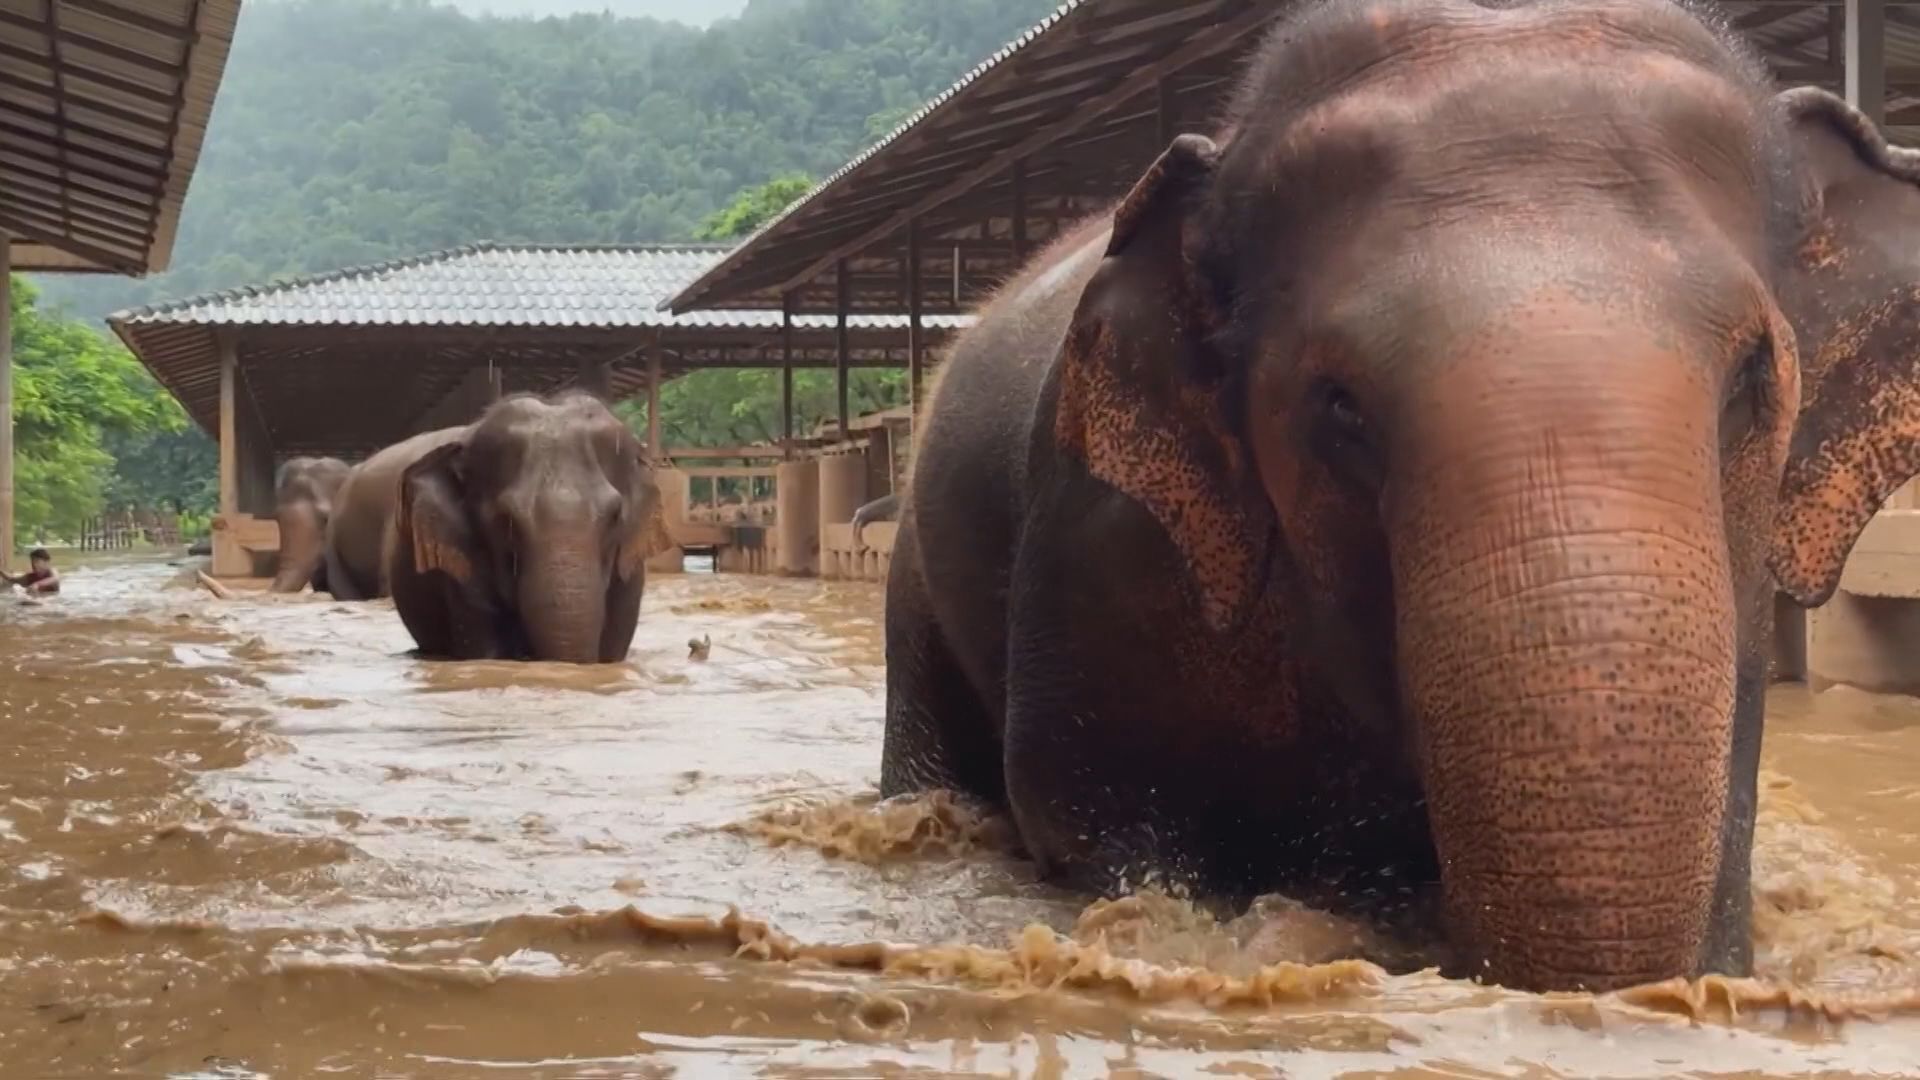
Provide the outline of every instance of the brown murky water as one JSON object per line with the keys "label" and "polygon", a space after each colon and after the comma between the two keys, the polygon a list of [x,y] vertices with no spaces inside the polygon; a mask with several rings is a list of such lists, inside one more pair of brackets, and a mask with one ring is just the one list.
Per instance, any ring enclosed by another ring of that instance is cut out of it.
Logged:
{"label": "brown murky water", "polygon": [[[1776,694],[1756,874],[1762,980],[1670,987],[1610,998],[1527,996],[1373,966],[1410,962],[1399,944],[1275,898],[1223,923],[1165,896],[1094,905],[1040,885],[1006,849],[1004,828],[945,799],[875,806],[881,706],[878,589],[742,578],[672,577],[654,585],[630,664],[609,669],[415,663],[392,610],[305,598],[221,601],[169,584],[178,570],[155,561],[75,569],[57,602],[0,607],[0,1076],[925,1076],[1920,1076],[1920,803],[1920,703],[1850,694]],[[689,657],[688,638],[711,636],[707,659]]]}

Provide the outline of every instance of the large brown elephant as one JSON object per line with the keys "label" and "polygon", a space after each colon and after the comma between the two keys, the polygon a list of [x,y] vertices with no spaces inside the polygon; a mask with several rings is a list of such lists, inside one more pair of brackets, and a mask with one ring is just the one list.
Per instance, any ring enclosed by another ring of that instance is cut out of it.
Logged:
{"label": "large brown elephant", "polygon": [[1920,469],[1920,156],[1889,148],[1869,121],[1824,91],[1776,92],[1735,36],[1661,0],[1520,3],[1372,0],[1304,6],[1261,47],[1218,138],[1179,137],[1109,217],[1067,237],[1010,285],[953,353],[930,408],[888,586],[885,793],[951,786],[1006,803],[1043,871],[1078,886],[1111,891],[1155,873],[1216,890],[1329,887],[1349,897],[1435,883],[1460,970],[1514,986],[1593,989],[1750,965],[1750,856],[1774,590],[1812,606],[1832,594],[1851,546],[1885,497]]}
{"label": "large brown elephant", "polygon": [[453,427],[422,433],[385,448],[354,466],[334,497],[334,512],[327,525],[326,574],[331,595],[340,600],[371,600],[391,595],[384,564],[402,473],[425,454],[464,435],[466,427]]}
{"label": "large brown elephant", "polygon": [[627,656],[636,627],[645,581],[645,561],[668,545],[658,492],[645,451],[627,427],[590,393],[565,392],[553,398],[517,396],[499,402],[470,429],[421,456],[403,472],[388,556],[388,575],[397,609],[424,655],[457,659],[502,658],[589,663],[614,663]]}
{"label": "large brown elephant", "polygon": [[283,464],[276,478],[276,517],[279,528],[278,567],[269,591],[292,594],[311,584],[316,592],[328,591],[325,555],[327,531],[334,498],[347,477],[351,466],[335,457],[294,457]]}

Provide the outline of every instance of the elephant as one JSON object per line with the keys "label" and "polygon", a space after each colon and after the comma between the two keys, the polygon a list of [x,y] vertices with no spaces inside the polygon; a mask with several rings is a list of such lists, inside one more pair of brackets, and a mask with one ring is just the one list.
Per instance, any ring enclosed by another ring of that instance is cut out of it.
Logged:
{"label": "elephant", "polygon": [[671,546],[650,461],[634,434],[596,396],[570,389],[548,399],[524,394],[502,400],[469,429],[418,457],[403,472],[386,559],[397,611],[424,655],[454,659],[526,659],[582,663],[614,663],[626,658],[636,629],[648,558]]}
{"label": "elephant", "polygon": [[1448,969],[1519,989],[1592,989],[1752,968],[1750,865],[1774,596],[1817,607],[1834,593],[1848,552],[1882,502],[1920,467],[1920,154],[1889,147],[1872,121],[1824,90],[1777,89],[1734,33],[1667,0],[1479,4],[1466,0],[1336,0],[1295,9],[1256,48],[1212,135],[1179,133],[1111,211],[1067,231],[1003,287],[952,349],[930,398],[887,588],[883,796],[952,788],[1005,808],[1043,876],[1109,894],[1156,877],[1230,900],[1277,888],[1341,898],[1432,898]]}
{"label": "elephant", "polygon": [[316,592],[329,591],[325,564],[327,528],[333,501],[351,468],[338,458],[299,456],[285,462],[276,477],[276,517],[279,527],[279,565],[269,590],[278,593],[295,593],[311,584]]}
{"label": "elephant", "polygon": [[859,542],[865,527],[870,523],[896,521],[902,500],[898,492],[885,495],[864,504],[857,509],[852,517],[851,524],[854,537]]}
{"label": "elephant", "polygon": [[403,472],[427,453],[460,437],[467,431],[466,425],[424,432],[384,448],[353,467],[333,499],[334,511],[327,524],[326,569],[329,590],[336,599],[350,601],[378,599],[391,595],[383,564],[393,525],[393,514]]}

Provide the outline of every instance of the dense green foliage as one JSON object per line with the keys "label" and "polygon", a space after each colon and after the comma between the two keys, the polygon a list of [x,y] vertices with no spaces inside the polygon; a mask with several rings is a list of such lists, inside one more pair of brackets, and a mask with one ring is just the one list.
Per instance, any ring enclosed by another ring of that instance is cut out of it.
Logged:
{"label": "dense green foliage", "polygon": [[538,20],[474,17],[414,0],[253,0],[243,15],[168,272],[145,280],[69,278],[48,283],[48,295],[76,314],[96,318],[122,306],[480,241],[567,243],[687,240],[738,192],[780,177],[824,176],[1052,7],[1055,0],[754,0],[742,16],[699,30],[676,24],[591,14]]}
{"label": "dense green foliage", "polygon": [[[118,343],[82,323],[40,309],[33,285],[15,278],[10,303],[13,330],[16,461],[16,536],[23,541],[74,537],[81,521],[112,505],[203,511],[210,505],[205,486],[216,481],[208,465],[206,440],[187,435],[187,419],[174,401]],[[198,452],[198,460],[180,459]]]}

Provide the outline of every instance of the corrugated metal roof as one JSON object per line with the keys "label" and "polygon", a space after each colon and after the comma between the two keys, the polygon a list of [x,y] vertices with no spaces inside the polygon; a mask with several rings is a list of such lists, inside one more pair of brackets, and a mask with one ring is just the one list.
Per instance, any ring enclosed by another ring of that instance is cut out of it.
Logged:
{"label": "corrugated metal roof", "polygon": [[[724,248],[698,245],[591,246],[559,247],[482,243],[269,284],[228,290],[118,312],[108,319],[114,326],[197,325],[388,327],[406,326],[640,329],[659,328],[778,328],[783,317],[772,311],[700,311],[675,316],[661,309],[663,302],[718,261]],[[906,327],[907,316],[851,316],[849,326],[862,329]],[[967,317],[925,316],[923,326],[957,329],[972,321]],[[832,316],[796,317],[794,325],[816,329],[833,326]]]}
{"label": "corrugated metal roof", "polygon": [[0,226],[13,235],[12,260],[15,269],[143,273],[166,268],[182,206],[199,154],[240,11],[240,0],[0,0]]}

